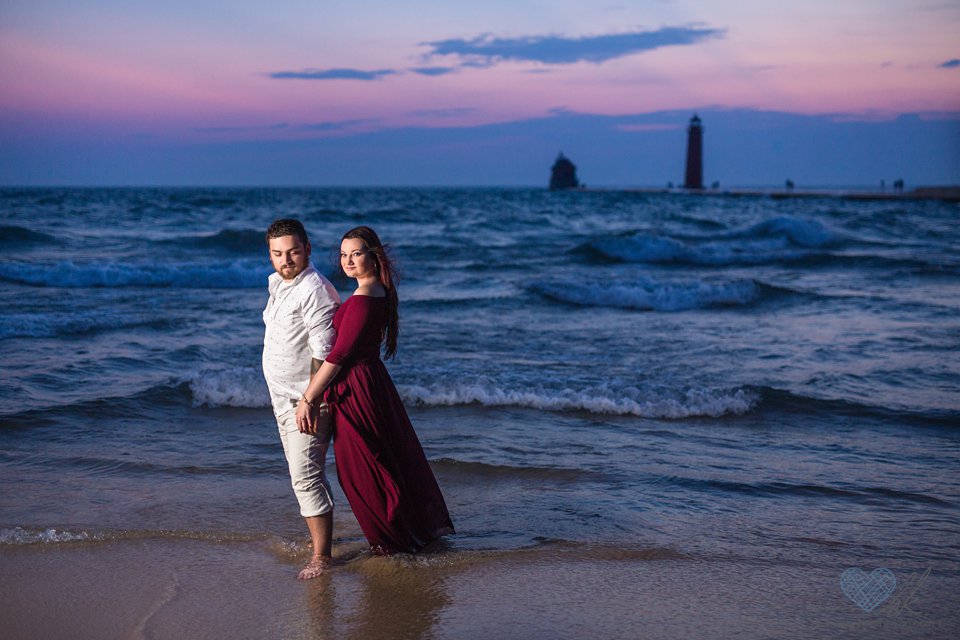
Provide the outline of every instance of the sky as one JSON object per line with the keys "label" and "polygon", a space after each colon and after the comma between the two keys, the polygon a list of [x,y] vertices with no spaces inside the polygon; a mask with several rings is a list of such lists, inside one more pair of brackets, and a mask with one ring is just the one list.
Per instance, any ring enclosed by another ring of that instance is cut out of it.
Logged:
{"label": "sky", "polygon": [[543,186],[559,151],[571,158],[587,186],[659,186],[683,181],[687,123],[696,112],[704,124],[704,180],[728,187],[782,185],[787,178],[800,186],[877,186],[901,178],[910,186],[960,183],[960,0],[806,0],[802,2],[645,0],[487,0],[483,2],[354,0],[350,2],[223,0],[0,0],[0,185],[341,186]]}

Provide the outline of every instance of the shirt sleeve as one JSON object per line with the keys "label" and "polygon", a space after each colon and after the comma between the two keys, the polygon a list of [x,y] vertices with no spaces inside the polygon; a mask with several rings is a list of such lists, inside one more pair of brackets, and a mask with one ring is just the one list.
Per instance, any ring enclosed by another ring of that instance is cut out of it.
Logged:
{"label": "shirt sleeve", "polygon": [[332,364],[341,365],[348,361],[355,352],[359,344],[362,333],[370,315],[370,307],[365,300],[348,300],[345,306],[336,337],[336,342],[333,349],[325,359]]}
{"label": "shirt sleeve", "polygon": [[310,292],[303,300],[302,307],[303,320],[308,333],[308,343],[312,358],[323,361],[333,348],[336,338],[336,332],[333,326],[333,319],[339,304],[324,288],[320,287]]}

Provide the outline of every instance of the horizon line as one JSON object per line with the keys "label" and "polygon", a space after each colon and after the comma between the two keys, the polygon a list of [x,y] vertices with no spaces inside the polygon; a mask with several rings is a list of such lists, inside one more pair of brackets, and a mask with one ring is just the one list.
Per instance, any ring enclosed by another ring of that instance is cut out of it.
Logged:
{"label": "horizon line", "polygon": [[[206,184],[176,183],[108,184],[0,184],[0,189],[208,189],[498,189],[513,190],[522,189],[551,190],[543,184],[260,184]],[[559,191],[652,190],[668,192],[717,193],[738,190],[769,189],[786,189],[784,182],[773,184],[738,184],[698,189],[687,189],[682,186],[682,179],[672,186],[661,184],[603,184],[585,185],[578,189],[560,189]],[[797,192],[816,190],[843,190],[856,189],[868,192],[893,192],[893,177],[885,188],[877,184],[849,183],[794,185],[791,190]],[[918,183],[910,185],[910,190],[932,188],[960,188],[960,182],[950,184]]]}

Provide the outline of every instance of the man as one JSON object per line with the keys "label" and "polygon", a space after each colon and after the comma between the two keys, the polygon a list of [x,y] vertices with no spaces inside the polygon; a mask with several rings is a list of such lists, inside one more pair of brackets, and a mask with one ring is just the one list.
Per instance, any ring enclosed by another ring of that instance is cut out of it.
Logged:
{"label": "man", "polygon": [[333,347],[335,334],[331,321],[341,301],[335,287],[310,264],[311,245],[303,225],[296,219],[278,219],[268,227],[266,235],[271,262],[276,272],[268,278],[269,299],[263,313],[265,331],[262,364],[291,477],[291,482],[312,539],[313,551],[311,560],[298,575],[301,580],[320,576],[330,564],[334,504],[325,471],[325,457],[330,441],[329,409],[318,400],[308,401],[303,395],[313,375]]}

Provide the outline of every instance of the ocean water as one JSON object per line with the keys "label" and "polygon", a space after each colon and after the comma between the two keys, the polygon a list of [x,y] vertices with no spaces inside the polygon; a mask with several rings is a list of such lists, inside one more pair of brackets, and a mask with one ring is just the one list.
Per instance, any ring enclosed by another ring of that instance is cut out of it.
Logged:
{"label": "ocean water", "polygon": [[[862,614],[841,591],[840,576],[847,568],[889,569],[902,580],[928,570],[937,587],[918,592],[912,608],[931,618],[957,608],[960,572],[960,205],[936,202],[750,197],[490,189],[3,189],[0,203],[0,550],[155,538],[251,542],[275,550],[303,549],[303,534],[259,366],[269,264],[262,232],[276,216],[298,216],[311,234],[314,264],[333,278],[339,236],[355,224],[371,224],[390,245],[401,270],[401,337],[398,357],[388,364],[440,481],[457,530],[432,561],[504,552],[555,554],[558,548],[622,559],[678,558],[811,572],[834,592],[836,609],[813,615]],[[337,545],[360,545],[362,538],[339,491]],[[335,281],[345,296],[350,283]]]}

